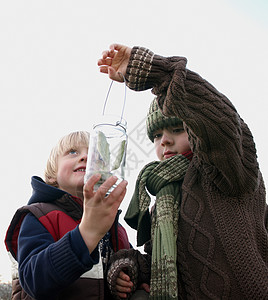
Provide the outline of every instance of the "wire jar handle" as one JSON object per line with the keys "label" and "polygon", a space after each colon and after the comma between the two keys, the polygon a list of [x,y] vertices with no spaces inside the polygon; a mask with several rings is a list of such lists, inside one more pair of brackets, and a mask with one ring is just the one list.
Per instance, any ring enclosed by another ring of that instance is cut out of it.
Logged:
{"label": "wire jar handle", "polygon": [[[124,93],[124,100],[121,114],[120,121],[118,125],[121,123],[122,123],[123,116],[125,107],[126,99],[126,80],[124,76],[121,72],[118,72],[122,77],[124,81],[125,90]],[[103,108],[102,115],[106,114],[105,113],[105,111],[108,99],[112,85],[114,81],[112,80],[107,93]]]}

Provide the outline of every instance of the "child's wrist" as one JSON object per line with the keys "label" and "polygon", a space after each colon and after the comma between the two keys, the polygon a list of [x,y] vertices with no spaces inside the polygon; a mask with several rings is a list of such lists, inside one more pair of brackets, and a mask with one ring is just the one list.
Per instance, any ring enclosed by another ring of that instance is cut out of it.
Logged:
{"label": "child's wrist", "polygon": [[101,237],[99,233],[97,233],[93,230],[90,230],[90,228],[84,226],[81,221],[78,227],[81,235],[89,251],[89,253],[92,253],[96,248],[98,244],[102,237]]}

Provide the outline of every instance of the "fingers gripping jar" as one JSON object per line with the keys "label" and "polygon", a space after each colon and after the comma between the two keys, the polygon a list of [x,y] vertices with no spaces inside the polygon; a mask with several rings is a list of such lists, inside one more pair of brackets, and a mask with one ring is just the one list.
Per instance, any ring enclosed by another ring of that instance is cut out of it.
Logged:
{"label": "fingers gripping jar", "polygon": [[84,179],[85,183],[89,178],[89,177],[96,173],[101,174],[101,178],[94,188],[96,191],[102,183],[111,176],[116,176],[118,179],[114,186],[109,192],[123,180],[124,180],[124,174],[126,158],[127,140],[126,125],[126,121],[119,117],[106,115],[101,117],[98,123],[94,125],[90,138],[89,150],[88,155],[85,178]]}

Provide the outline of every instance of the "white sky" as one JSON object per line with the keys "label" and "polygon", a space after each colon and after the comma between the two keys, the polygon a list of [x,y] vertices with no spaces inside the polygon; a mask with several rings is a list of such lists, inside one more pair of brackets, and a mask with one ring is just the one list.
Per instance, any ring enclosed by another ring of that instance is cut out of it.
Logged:
{"label": "white sky", "polygon": [[[101,113],[110,82],[106,76],[99,73],[96,63],[102,52],[112,43],[116,42],[131,46],[137,45],[144,46],[161,55],[166,56],[180,55],[188,57],[188,68],[199,73],[230,99],[251,129],[255,138],[260,165],[266,184],[268,183],[268,147],[266,127],[267,114],[268,26],[268,1],[221,0],[165,1],[147,0],[91,1],[49,0],[43,1],[15,1],[0,1],[0,97],[1,101],[0,122],[2,144],[0,157],[2,168],[1,182],[2,198],[0,240],[0,281],[11,281],[10,264],[3,242],[6,230],[16,209],[26,204],[31,194],[30,178],[33,174],[43,177],[43,172],[50,150],[61,136],[76,130],[90,130],[93,118]],[[142,122],[153,97],[149,91],[137,93],[128,90],[125,114],[130,138],[127,174],[129,189],[123,205],[123,215],[132,194],[136,176],[145,163],[155,159],[151,144],[144,140],[141,133],[143,128]],[[123,85],[114,83],[106,112],[115,113],[121,108],[124,92]],[[132,244],[135,245],[135,233],[127,228]]]}

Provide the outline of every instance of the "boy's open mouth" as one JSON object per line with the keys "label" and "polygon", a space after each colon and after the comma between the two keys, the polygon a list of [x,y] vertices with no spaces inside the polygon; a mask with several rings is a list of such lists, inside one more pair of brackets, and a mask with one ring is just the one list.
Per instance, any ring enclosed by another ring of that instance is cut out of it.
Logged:
{"label": "boy's open mouth", "polygon": [[86,170],[86,168],[79,168],[75,170],[73,171],[75,172],[85,172]]}

